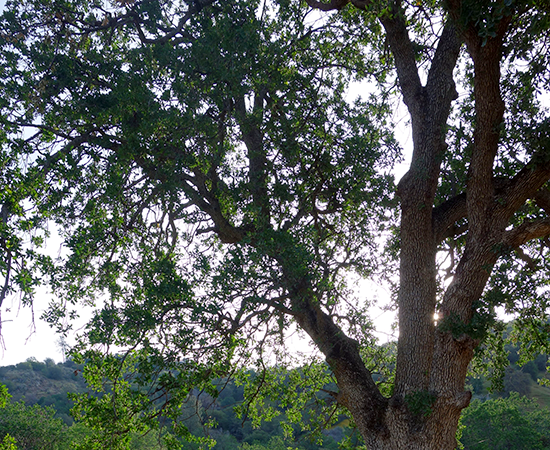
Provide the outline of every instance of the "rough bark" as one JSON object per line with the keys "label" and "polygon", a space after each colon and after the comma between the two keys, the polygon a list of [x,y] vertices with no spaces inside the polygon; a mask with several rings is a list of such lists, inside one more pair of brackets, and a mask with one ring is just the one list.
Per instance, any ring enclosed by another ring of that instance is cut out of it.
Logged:
{"label": "rough bark", "polygon": [[[401,202],[400,239],[399,339],[394,395],[387,401],[373,402],[375,394],[360,394],[361,399],[370,399],[370,403],[361,410],[347,404],[363,435],[369,449],[453,449],[456,445],[455,434],[461,411],[469,404],[471,393],[464,391],[466,372],[478,342],[467,335],[457,335],[448,330],[449,321],[470,322],[474,312],[472,306],[481,295],[499,254],[499,245],[517,247],[531,239],[548,235],[550,228],[548,219],[527,222],[512,231],[506,229],[513,214],[528,198],[534,198],[543,209],[548,209],[548,191],[540,188],[550,179],[550,167],[530,164],[509,181],[493,178],[494,163],[498,150],[504,105],[500,92],[500,64],[503,40],[511,19],[504,16],[496,26],[496,36],[484,41],[472,24],[452,26],[461,23],[462,1],[449,1],[450,19],[441,35],[425,87],[420,83],[413,48],[399,2],[394,2],[392,11],[380,18],[394,59],[401,92],[411,118],[414,148],[410,169],[398,185],[398,192]],[[445,142],[445,129],[452,102],[456,97],[453,71],[463,41],[474,64],[475,78],[474,87],[476,118],[473,149],[466,191],[434,209],[434,201],[443,153],[447,150]],[[436,271],[435,262],[437,246],[443,239],[468,231],[466,246],[451,283],[441,302],[439,327],[433,322],[436,309]],[[342,9],[348,2],[361,9],[369,8],[369,1],[355,2],[340,1],[322,2],[307,0],[311,6],[323,10]],[[426,415],[414,413],[410,400],[421,395],[434,400]],[[358,378],[337,377],[341,392],[360,392]],[[373,408],[384,417],[374,422],[367,420],[373,415]],[[468,227],[457,229],[455,223],[467,217]],[[325,353],[334,370],[340,366]]]}
{"label": "rough bark", "polygon": [[255,210],[256,208],[256,221],[260,227],[268,226],[270,214],[266,172],[267,168],[267,157],[263,142],[263,136],[258,125],[261,121],[265,93],[260,92],[255,96],[252,114],[248,114],[246,110],[244,98],[239,98],[235,105],[243,140],[247,148],[249,162],[250,188]]}
{"label": "rough bark", "polygon": [[[399,184],[398,191],[401,201],[401,221],[400,288],[398,297],[400,338],[398,344],[396,383],[395,395],[405,395],[411,392],[424,391],[428,388],[434,333],[434,315],[436,300],[436,275],[435,258],[437,241],[432,225],[432,212],[442,157],[446,149],[445,138],[445,127],[452,101],[457,97],[452,74],[461,44],[453,25],[449,22],[444,29],[431,67],[426,86],[422,87],[417,74],[415,78],[411,72],[417,72],[410,42],[404,21],[399,19],[385,19],[381,20],[387,32],[396,63],[397,72],[404,100],[411,115],[414,148],[410,169]],[[409,42],[408,46],[403,44],[404,39]]]}

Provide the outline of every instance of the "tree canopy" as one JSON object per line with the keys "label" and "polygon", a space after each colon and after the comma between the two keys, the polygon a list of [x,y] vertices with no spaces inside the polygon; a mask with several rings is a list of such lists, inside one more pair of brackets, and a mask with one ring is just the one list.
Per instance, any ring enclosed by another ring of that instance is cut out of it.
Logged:
{"label": "tree canopy", "polygon": [[[549,87],[549,8],[546,0],[420,1],[334,0],[330,2],[177,0],[9,0],[0,22],[0,181],[0,234],[2,287],[0,301],[18,289],[31,304],[36,286],[47,282],[59,301],[52,303],[44,318],[65,331],[84,304],[95,309],[74,353],[92,387],[107,393],[80,399],[76,412],[102,434],[114,436],[158,426],[166,417],[176,434],[187,435],[176,419],[193,389],[203,389],[214,398],[221,387],[212,381],[232,376],[246,384],[247,400],[240,411],[266,420],[281,412],[264,398],[279,399],[290,421],[300,421],[303,404],[315,400],[321,407],[312,424],[331,424],[343,407],[353,419],[369,449],[454,449],[458,418],[472,397],[463,385],[475,349],[484,365],[483,349],[503,348],[495,310],[501,306],[519,316],[515,340],[524,334],[528,354],[547,346],[550,141],[548,110],[542,104]],[[395,370],[373,338],[368,301],[349,286],[352,272],[367,279],[394,282],[399,325]],[[390,172],[402,153],[393,135],[395,107],[401,99],[408,110],[414,148],[408,173],[396,184]],[[290,382],[280,383],[290,333],[303,331],[320,352],[293,371]],[[346,94],[350,81],[370,83],[361,98],[351,102]],[[57,258],[44,249],[53,231],[64,241]],[[255,367],[259,375],[251,379],[249,367]]]}

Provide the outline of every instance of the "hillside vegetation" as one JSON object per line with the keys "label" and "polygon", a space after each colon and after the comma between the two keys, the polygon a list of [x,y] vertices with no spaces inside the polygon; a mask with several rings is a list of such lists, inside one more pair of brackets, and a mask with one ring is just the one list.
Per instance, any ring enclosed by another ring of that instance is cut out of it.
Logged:
{"label": "hillside vegetation", "polygon": [[[546,367],[547,355],[541,355],[523,365],[519,365],[518,348],[507,344],[509,365],[505,372],[502,391],[490,394],[490,382],[483,376],[469,377],[469,384],[475,398],[471,406],[464,411],[462,422],[466,426],[460,440],[466,450],[496,450],[508,448],[511,442],[515,442],[513,449],[550,449],[550,389],[536,382],[547,377]],[[90,431],[83,425],[74,421],[70,414],[73,403],[67,394],[89,392],[82,374],[82,367],[70,360],[57,364],[50,358],[41,363],[34,358],[16,365],[0,367],[0,382],[7,387],[12,397],[9,405],[0,411],[0,442],[8,433],[18,441],[20,448],[32,450],[64,450],[81,441]],[[233,408],[243,402],[243,388],[225,380],[220,380],[219,396],[215,399],[203,392],[194,391],[181,411],[187,418],[185,423],[195,436],[209,436],[217,441],[214,449],[221,450],[284,450],[291,448],[302,450],[327,449],[336,450],[339,444],[358,449],[361,442],[348,418],[342,417],[336,426],[322,432],[322,442],[308,430],[294,428],[292,437],[285,435],[280,416],[254,425],[248,417],[238,418]],[[131,435],[131,449],[165,449],[162,437],[157,431],[143,436]],[[185,443],[183,448],[191,450],[198,448],[199,444]]]}

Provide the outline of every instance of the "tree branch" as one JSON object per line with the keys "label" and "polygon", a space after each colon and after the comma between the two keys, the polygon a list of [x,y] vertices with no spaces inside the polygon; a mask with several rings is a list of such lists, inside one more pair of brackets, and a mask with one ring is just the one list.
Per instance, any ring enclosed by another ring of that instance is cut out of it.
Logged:
{"label": "tree branch", "polygon": [[548,236],[550,236],[550,218],[545,218],[536,220],[524,222],[519,226],[504,233],[502,241],[503,244],[512,248],[516,248],[526,243],[531,240]]}
{"label": "tree branch", "polygon": [[[189,41],[195,39],[189,33],[183,30],[184,26],[191,17],[202,9],[194,5],[189,8],[185,15],[180,18],[177,27],[166,32],[166,35],[153,39],[146,37],[141,27],[142,22],[137,15],[133,16],[134,20],[133,21],[140,39],[142,43],[149,44],[164,44],[172,40],[175,36],[180,35]],[[203,7],[212,4],[214,0],[205,0],[201,3],[204,3]]]}
{"label": "tree branch", "polygon": [[[179,185],[179,187],[191,201],[195,205],[203,212],[208,215],[214,223],[214,228],[210,229],[215,232],[223,243],[234,243],[242,241],[247,232],[243,228],[232,225],[223,214],[218,198],[209,191],[207,187],[207,179],[205,174],[198,168],[194,168],[193,172],[194,176],[183,173],[173,176]],[[134,159],[148,177],[161,182],[166,182],[166,174],[159,171],[158,164],[145,158],[135,155]],[[181,150],[173,148],[172,154],[177,154]],[[117,146],[115,144],[113,151]]]}
{"label": "tree branch", "polygon": [[550,180],[550,164],[543,159],[548,150],[542,149],[534,154],[531,159],[524,167],[511,181],[510,185],[506,190],[503,203],[502,202],[504,212],[509,215],[514,213],[520,207],[524,204],[527,199],[534,198],[541,208],[548,212],[550,211],[550,190],[540,188]]}
{"label": "tree branch", "polygon": [[539,189],[533,197],[537,205],[547,213],[550,215],[550,189],[544,187],[540,189]]}
{"label": "tree branch", "polygon": [[[495,188],[493,176],[494,161],[497,154],[500,138],[500,132],[505,110],[505,105],[501,95],[500,84],[500,62],[505,33],[511,20],[511,16],[504,16],[496,26],[495,36],[488,39],[481,36],[474,23],[470,23],[462,29],[463,37],[474,65],[474,93],[476,117],[476,123],[474,133],[474,144],[468,172],[467,200],[468,204],[468,214],[471,225],[470,229],[480,240],[487,230],[495,195]],[[460,9],[464,6],[461,2],[451,2],[451,13],[457,21],[461,13]]]}
{"label": "tree branch", "polygon": [[462,41],[452,21],[448,20],[445,25],[438,44],[428,75],[426,86],[426,91],[428,92],[430,104],[440,105],[436,110],[445,117],[435,119],[442,119],[447,120],[450,103],[457,98],[458,94],[456,90],[453,74],[462,45]]}
{"label": "tree branch", "polygon": [[[467,198],[466,193],[462,193],[447,200],[438,206],[433,211],[433,226],[434,234],[437,243],[441,242],[443,239],[457,235],[457,231],[464,232],[464,227],[456,228],[452,226],[459,220],[468,217],[467,202]],[[495,188],[496,204],[502,204],[506,203],[506,197],[508,190],[514,183],[515,178],[511,179],[502,177],[493,178],[493,184]],[[549,201],[550,203],[550,190],[549,192]],[[521,206],[522,203],[516,207]]]}
{"label": "tree branch", "polygon": [[209,192],[206,186],[206,177],[198,168],[193,171],[195,175],[193,184],[198,188],[198,193],[189,186],[185,192],[189,195],[191,199],[197,202],[196,204],[211,218],[215,225],[214,230],[223,243],[236,243],[242,241],[246,233],[244,229],[232,225],[222,213],[218,199]]}
{"label": "tree branch", "polygon": [[422,93],[423,91],[417,67],[414,49],[408,33],[407,25],[405,21],[403,10],[395,10],[395,5],[390,14],[381,17],[380,20],[386,32],[387,37],[394,59],[400,86],[403,95],[403,99],[409,110],[413,121],[422,111]]}
{"label": "tree branch", "polygon": [[439,243],[446,238],[455,234],[450,229],[457,221],[467,216],[467,209],[466,194],[462,193],[444,202],[433,210],[433,229],[436,242]]}
{"label": "tree branch", "polygon": [[[404,13],[400,6],[400,2],[392,2],[392,10],[379,18],[386,31],[387,39],[394,57],[398,76],[399,82],[405,103],[409,109],[414,121],[414,115],[411,108],[418,112],[421,110],[421,102],[422,87],[417,68],[415,54],[413,46],[409,36]],[[372,0],[331,0],[327,3],[316,0],[305,0],[310,7],[324,11],[340,10],[350,3],[359,9],[365,10],[372,4]],[[446,35],[451,33],[447,32]]]}
{"label": "tree branch", "polygon": [[328,3],[316,0],[306,0],[306,2],[311,8],[316,9],[323,11],[341,10],[343,8],[351,1],[349,0],[332,0]]}
{"label": "tree branch", "polygon": [[[1,245],[5,253],[4,255],[6,267],[5,280],[4,284],[0,292],[0,308],[4,300],[8,291],[10,280],[10,275],[12,264],[12,253],[10,249],[6,244],[6,239],[2,238],[0,241]],[[0,218],[3,224],[3,228],[7,228],[7,224],[10,216],[9,205],[6,203],[4,203],[0,211]],[[0,322],[0,339],[2,335],[1,332],[1,319]]]}
{"label": "tree branch", "polygon": [[307,287],[308,283],[304,280],[291,291],[291,300],[296,320],[301,328],[305,330],[325,356],[328,363],[337,379],[339,390],[337,397],[338,402],[347,408],[358,421],[365,422],[357,424],[361,427],[370,426],[380,430],[384,429],[383,418],[383,412],[389,402],[381,394],[372,377],[371,373],[366,367],[359,353],[357,342],[347,336],[339,326],[335,324],[331,317],[322,311],[318,303],[310,297],[311,287]]}
{"label": "tree branch", "polygon": [[[65,20],[64,22],[75,27],[79,30],[79,34],[87,34],[110,29],[114,30],[132,22],[135,27],[141,42],[147,44],[163,44],[172,41],[182,42],[182,40],[189,41],[193,40],[193,36],[184,30],[185,25],[193,15],[197,14],[204,8],[211,5],[216,0],[195,0],[187,5],[189,5],[187,10],[180,19],[176,27],[167,27],[154,23],[150,20],[143,20],[135,10],[131,10],[119,15],[112,16],[108,12],[102,22],[97,21],[92,23],[83,20],[72,22]],[[154,38],[147,37],[143,31],[142,25],[147,25],[155,27],[158,31],[162,31],[164,35]],[[181,37],[177,39],[174,38],[179,35]]]}
{"label": "tree branch", "polygon": [[249,163],[249,177],[250,189],[256,213],[257,221],[261,226],[265,226],[269,225],[271,213],[269,204],[267,184],[267,174],[266,174],[268,163],[266,152],[263,141],[263,136],[259,125],[261,124],[263,112],[263,105],[266,93],[261,91],[255,93],[252,115],[246,111],[245,100],[243,97],[236,99],[235,104],[236,115],[238,120],[243,140],[246,146]]}
{"label": "tree branch", "polygon": [[537,265],[535,261],[519,247],[518,247],[514,249],[519,258],[525,262],[531,270],[536,271],[537,269]]}

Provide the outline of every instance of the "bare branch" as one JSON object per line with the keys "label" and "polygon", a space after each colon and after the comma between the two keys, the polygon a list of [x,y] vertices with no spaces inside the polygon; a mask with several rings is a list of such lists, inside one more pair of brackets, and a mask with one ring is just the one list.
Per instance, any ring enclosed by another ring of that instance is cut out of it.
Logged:
{"label": "bare branch", "polygon": [[[0,308],[5,298],[9,287],[11,267],[12,267],[12,253],[9,248],[6,248],[5,238],[1,242],[7,256],[4,257],[7,259],[6,264],[6,268],[5,281],[1,291],[0,292]],[[4,212],[4,204],[1,211]],[[0,326],[0,338],[1,336],[1,325]],[[0,323],[1,324],[1,319]]]}
{"label": "bare branch", "polygon": [[533,271],[537,270],[537,265],[535,261],[519,247],[515,249],[515,251],[519,258],[525,262],[528,266]]}

